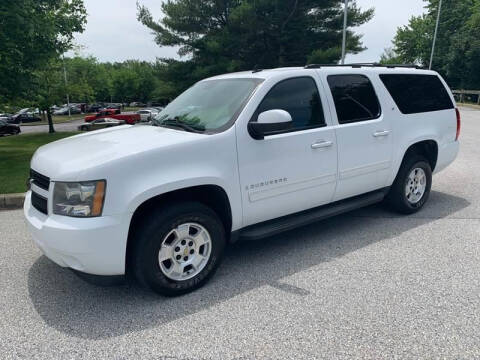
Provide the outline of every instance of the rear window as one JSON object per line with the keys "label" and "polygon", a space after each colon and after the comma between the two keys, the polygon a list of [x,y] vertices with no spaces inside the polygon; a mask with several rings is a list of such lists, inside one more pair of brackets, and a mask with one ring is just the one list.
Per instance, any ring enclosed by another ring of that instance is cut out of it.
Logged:
{"label": "rear window", "polygon": [[438,76],[434,75],[391,74],[383,74],[379,76],[391,95],[399,109],[404,114],[408,114],[428,112],[450,109],[455,108],[448,93]]}

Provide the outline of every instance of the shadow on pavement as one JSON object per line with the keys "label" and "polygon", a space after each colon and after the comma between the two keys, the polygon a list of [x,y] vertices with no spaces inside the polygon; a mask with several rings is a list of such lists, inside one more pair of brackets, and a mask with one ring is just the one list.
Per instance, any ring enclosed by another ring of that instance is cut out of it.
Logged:
{"label": "shadow on pavement", "polygon": [[[394,238],[405,232],[441,218],[449,216],[469,205],[468,200],[439,192],[432,192],[430,200],[423,211],[400,221],[396,215],[387,212],[379,205],[359,210],[349,214],[342,215],[262,241],[237,243],[228,248],[224,261],[218,272],[206,286],[196,292],[177,298],[164,298],[131,284],[113,287],[99,287],[83,282],[70,271],[59,267],[42,255],[30,268],[28,276],[28,289],[35,309],[48,325],[71,336],[90,339],[99,339],[113,337],[158,326],[201,311],[253,289],[267,285],[296,296],[309,296],[309,291],[281,282],[281,279],[322,263],[336,259],[356,250],[378,242]],[[433,215],[430,217],[421,216],[425,213]]]}

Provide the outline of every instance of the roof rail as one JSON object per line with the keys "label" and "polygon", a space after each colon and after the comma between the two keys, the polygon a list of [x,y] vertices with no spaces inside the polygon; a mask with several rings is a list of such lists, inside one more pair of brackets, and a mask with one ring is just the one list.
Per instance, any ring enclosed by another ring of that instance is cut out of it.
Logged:
{"label": "roof rail", "polygon": [[326,67],[350,67],[354,68],[369,67],[373,67],[396,68],[405,68],[426,69],[422,66],[421,66],[413,64],[390,64],[370,63],[354,63],[350,64],[310,64],[305,66],[305,69],[312,69]]}
{"label": "roof rail", "polygon": [[265,69],[261,68],[256,64],[253,69],[252,72],[253,73],[255,73],[260,72],[264,70]]}

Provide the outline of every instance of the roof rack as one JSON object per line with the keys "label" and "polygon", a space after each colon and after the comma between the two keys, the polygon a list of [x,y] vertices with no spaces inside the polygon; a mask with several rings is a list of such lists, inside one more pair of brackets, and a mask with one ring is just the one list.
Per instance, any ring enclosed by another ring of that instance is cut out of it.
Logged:
{"label": "roof rack", "polygon": [[263,71],[264,69],[260,67],[256,64],[253,69],[252,72],[253,73],[257,73]]}
{"label": "roof rack", "polygon": [[310,64],[305,66],[305,69],[312,69],[326,67],[350,67],[354,68],[369,67],[373,67],[396,68],[405,68],[426,69],[422,66],[420,66],[413,64],[390,64],[370,63],[354,63],[350,64]]}

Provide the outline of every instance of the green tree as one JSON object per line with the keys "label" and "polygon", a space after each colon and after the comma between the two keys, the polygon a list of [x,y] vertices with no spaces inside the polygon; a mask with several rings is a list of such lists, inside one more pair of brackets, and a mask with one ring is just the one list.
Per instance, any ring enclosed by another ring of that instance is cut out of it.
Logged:
{"label": "green tree", "polygon": [[398,54],[391,48],[386,48],[381,56],[380,61],[381,64],[401,64],[402,62],[399,58]]}
{"label": "green tree", "polygon": [[[52,60],[71,48],[74,33],[83,31],[86,20],[86,11],[82,0],[1,0],[0,6],[0,102],[6,102],[21,98],[26,98],[36,77],[36,72],[47,67]],[[51,123],[51,115],[48,107],[47,112]]]}
{"label": "green tree", "polygon": [[[189,57],[186,61],[163,59],[170,75],[165,80],[175,87],[177,92],[182,90],[196,80],[219,73],[251,69],[255,67],[267,68],[283,66],[301,66],[314,61],[338,62],[341,55],[340,47],[342,39],[343,17],[343,0],[213,0],[167,0],[161,6],[164,17],[158,22],[154,20],[149,10],[145,6],[138,5],[138,19],[154,32],[156,42],[161,46],[179,46],[179,55]],[[354,1],[350,1],[348,21],[349,28],[363,24],[373,17],[373,9],[362,11]],[[350,54],[364,50],[361,43],[361,36],[352,31],[348,31],[347,49]],[[171,74],[177,75],[171,80]]]}
{"label": "green tree", "polygon": [[47,114],[50,134],[55,132],[50,109],[53,104],[64,102],[63,101],[66,92],[63,74],[63,64],[56,58],[52,58],[48,63],[44,65],[42,69],[34,72],[31,81],[30,93],[26,95],[32,99],[34,103],[38,106],[40,110],[45,111]]}
{"label": "green tree", "polygon": [[68,92],[73,103],[74,102],[81,102],[90,103],[95,100],[100,98],[104,99],[109,98],[111,91],[111,81],[104,67],[93,57],[81,58],[83,57],[75,56],[77,57],[65,59],[65,65],[68,75]]}
{"label": "green tree", "polygon": [[[480,0],[443,0],[437,39],[433,61],[433,68],[441,73],[452,87],[471,88],[480,88],[480,75],[478,71],[480,64],[480,42],[478,34],[480,30]],[[394,46],[393,50],[400,62],[407,63],[415,63],[425,66],[429,65],[434,32],[438,10],[439,0],[423,0],[427,2],[426,9],[426,14],[411,18],[408,25],[399,28],[393,42]]]}

